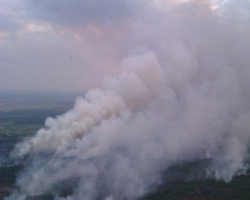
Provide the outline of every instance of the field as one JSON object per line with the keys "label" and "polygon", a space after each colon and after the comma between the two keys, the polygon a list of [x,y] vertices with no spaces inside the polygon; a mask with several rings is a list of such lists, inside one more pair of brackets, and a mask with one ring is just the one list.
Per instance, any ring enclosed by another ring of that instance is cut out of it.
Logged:
{"label": "field", "polygon": [[[14,147],[17,142],[36,133],[37,130],[43,126],[45,119],[49,116],[54,117],[64,112],[73,106],[75,96],[67,96],[51,97],[47,96],[38,98],[37,96],[21,97],[17,95],[7,96],[2,99],[2,104],[0,112],[0,164],[5,163],[0,166],[0,199],[3,199],[15,186],[15,182],[17,175],[25,165],[25,163],[13,163],[3,162]],[[151,193],[145,196],[140,198],[140,200],[208,200],[245,200],[250,199],[250,179],[249,172],[245,175],[236,176],[231,182],[227,183],[205,178],[204,171],[205,166],[211,162],[208,160],[199,160],[197,161],[180,163],[173,166],[163,173],[163,183]],[[32,198],[33,200],[44,199],[48,200],[53,198],[49,193],[48,195]],[[194,178],[190,178],[193,174],[200,179]],[[66,190],[61,192],[67,194]]]}

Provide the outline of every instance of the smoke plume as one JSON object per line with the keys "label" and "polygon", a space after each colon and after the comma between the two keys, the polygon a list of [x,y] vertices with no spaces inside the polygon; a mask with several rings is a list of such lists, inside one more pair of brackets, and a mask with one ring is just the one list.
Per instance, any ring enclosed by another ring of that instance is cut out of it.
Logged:
{"label": "smoke plume", "polygon": [[[234,175],[244,172],[247,168],[248,151],[250,136],[250,81],[250,35],[249,22],[244,1],[238,1],[237,7],[232,7],[234,0],[222,5],[213,1],[146,1],[137,13],[131,14],[131,18],[126,17],[123,22],[127,33],[121,34],[123,29],[114,22],[109,33],[113,34],[116,47],[123,56],[120,63],[117,77],[106,76],[101,87],[90,91],[83,97],[78,98],[73,109],[60,116],[46,119],[44,128],[40,129],[34,137],[17,144],[12,154],[12,158],[25,158],[29,160],[29,164],[19,175],[16,184],[19,189],[15,191],[6,199],[16,199],[20,200],[45,194],[52,194],[56,200],[135,199],[149,192],[162,182],[161,172],[179,161],[192,161],[197,159],[208,158],[214,162],[206,169],[208,177],[230,181]],[[60,192],[71,187],[72,191],[63,198]]]}

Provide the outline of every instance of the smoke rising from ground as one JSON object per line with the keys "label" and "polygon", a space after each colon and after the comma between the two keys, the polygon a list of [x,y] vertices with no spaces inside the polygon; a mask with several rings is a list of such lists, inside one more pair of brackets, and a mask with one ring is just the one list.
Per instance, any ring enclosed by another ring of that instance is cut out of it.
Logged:
{"label": "smoke rising from ground", "polygon": [[[127,29],[126,36],[114,36],[114,43],[122,47],[120,51],[124,55],[119,68],[119,75],[115,77],[106,76],[100,88],[89,91],[84,98],[78,98],[73,109],[54,119],[48,118],[45,123],[45,127],[37,132],[35,137],[17,144],[11,156],[15,158],[29,157],[30,163],[19,176],[17,180],[18,191],[14,191],[7,199],[24,199],[28,196],[34,196],[44,194],[53,194],[56,199],[78,200],[82,199],[91,200],[100,198],[105,199],[133,199],[145,194],[161,182],[161,172],[165,169],[179,161],[190,161],[203,158],[210,158],[213,162],[207,169],[207,176],[228,181],[236,174],[244,172],[247,167],[248,151],[250,136],[250,91],[249,87],[250,73],[250,35],[249,22],[247,16],[234,16],[232,8],[225,7],[215,10],[211,1],[202,2],[194,1],[188,1],[183,3],[152,1],[147,1],[145,7],[129,21],[126,17],[124,25]],[[74,184],[73,193],[66,197],[60,197],[59,192],[63,186],[69,187]],[[239,6],[236,13],[243,8]]]}

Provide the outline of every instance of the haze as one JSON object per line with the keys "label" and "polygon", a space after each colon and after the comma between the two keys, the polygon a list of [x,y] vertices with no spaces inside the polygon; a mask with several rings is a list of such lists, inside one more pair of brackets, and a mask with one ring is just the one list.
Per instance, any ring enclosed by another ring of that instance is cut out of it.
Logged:
{"label": "haze", "polygon": [[[249,24],[250,2],[246,0],[208,1],[189,0],[183,1],[140,0],[72,1],[64,0],[53,1],[29,0],[25,1],[1,1],[1,16],[7,20],[2,24],[1,39],[1,90],[62,90],[66,91],[88,90],[84,97],[77,98],[74,107],[61,116],[46,119],[44,128],[40,129],[34,136],[17,144],[9,159],[16,160],[28,159],[29,163],[19,174],[16,181],[16,188],[5,200],[22,200],[50,193],[56,200],[136,199],[150,192],[162,182],[162,172],[177,163],[202,159],[207,159],[211,161],[205,170],[206,177],[230,182],[235,175],[246,173],[248,167],[250,136],[250,68],[250,28]],[[71,192],[63,197],[60,187],[71,181]]]}

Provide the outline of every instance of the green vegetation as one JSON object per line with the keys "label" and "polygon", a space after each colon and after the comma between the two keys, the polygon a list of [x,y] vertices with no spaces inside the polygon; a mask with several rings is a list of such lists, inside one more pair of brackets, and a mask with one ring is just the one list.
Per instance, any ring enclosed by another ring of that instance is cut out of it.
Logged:
{"label": "green vegetation", "polygon": [[[205,178],[205,173],[204,168],[209,164],[209,160],[204,160],[200,161],[190,162],[183,163],[173,166],[165,172],[165,178],[161,186],[160,186],[153,192],[140,199],[141,200],[245,200],[250,199],[250,190],[248,189],[250,184],[250,179],[249,172],[245,175],[235,176],[231,182],[227,183],[223,181]],[[201,177],[195,180],[194,177]]]}
{"label": "green vegetation", "polygon": [[245,200],[250,199],[250,192],[248,188],[250,184],[250,177],[245,175],[241,175],[243,176],[238,176],[234,178],[232,182],[226,183],[222,181],[218,181],[209,179],[204,179],[189,181],[187,182],[183,181],[174,183],[170,183],[166,184],[159,189],[143,198],[143,200],[193,200],[197,199],[202,200]]}
{"label": "green vegetation", "polygon": [[2,199],[10,192],[12,188],[14,188],[15,181],[18,173],[18,172],[24,167],[20,165],[18,166],[12,166],[0,167],[0,199]]}
{"label": "green vegetation", "polygon": [[58,116],[56,115],[62,114],[62,111],[46,110],[16,110],[18,111],[0,112],[0,122],[14,122],[15,124],[24,125],[31,125],[44,124],[45,119],[50,116],[53,117]]}
{"label": "green vegetation", "polygon": [[[11,150],[13,150],[16,143],[27,137],[34,135],[37,131],[44,126],[45,119],[49,116],[54,117],[62,113],[62,111],[46,110],[15,110],[17,111],[0,112],[0,158],[7,157]],[[18,173],[23,167],[21,163],[20,165],[10,166],[0,166],[0,199],[7,195],[14,187],[15,181]],[[46,199],[48,199],[46,195]]]}
{"label": "green vegetation", "polygon": [[15,124],[14,122],[10,121],[8,122],[1,122],[0,129],[0,139],[9,139],[7,140],[15,139],[19,136],[23,136],[33,134],[40,128],[43,126],[39,124],[24,125],[20,124]]}
{"label": "green vegetation", "polygon": [[14,147],[15,143],[25,138],[35,134],[40,128],[44,127],[44,123],[45,121],[48,116],[55,117],[60,114],[62,113],[62,111],[46,110],[15,110],[17,111],[0,112],[0,159],[2,155],[3,156],[6,156]]}

